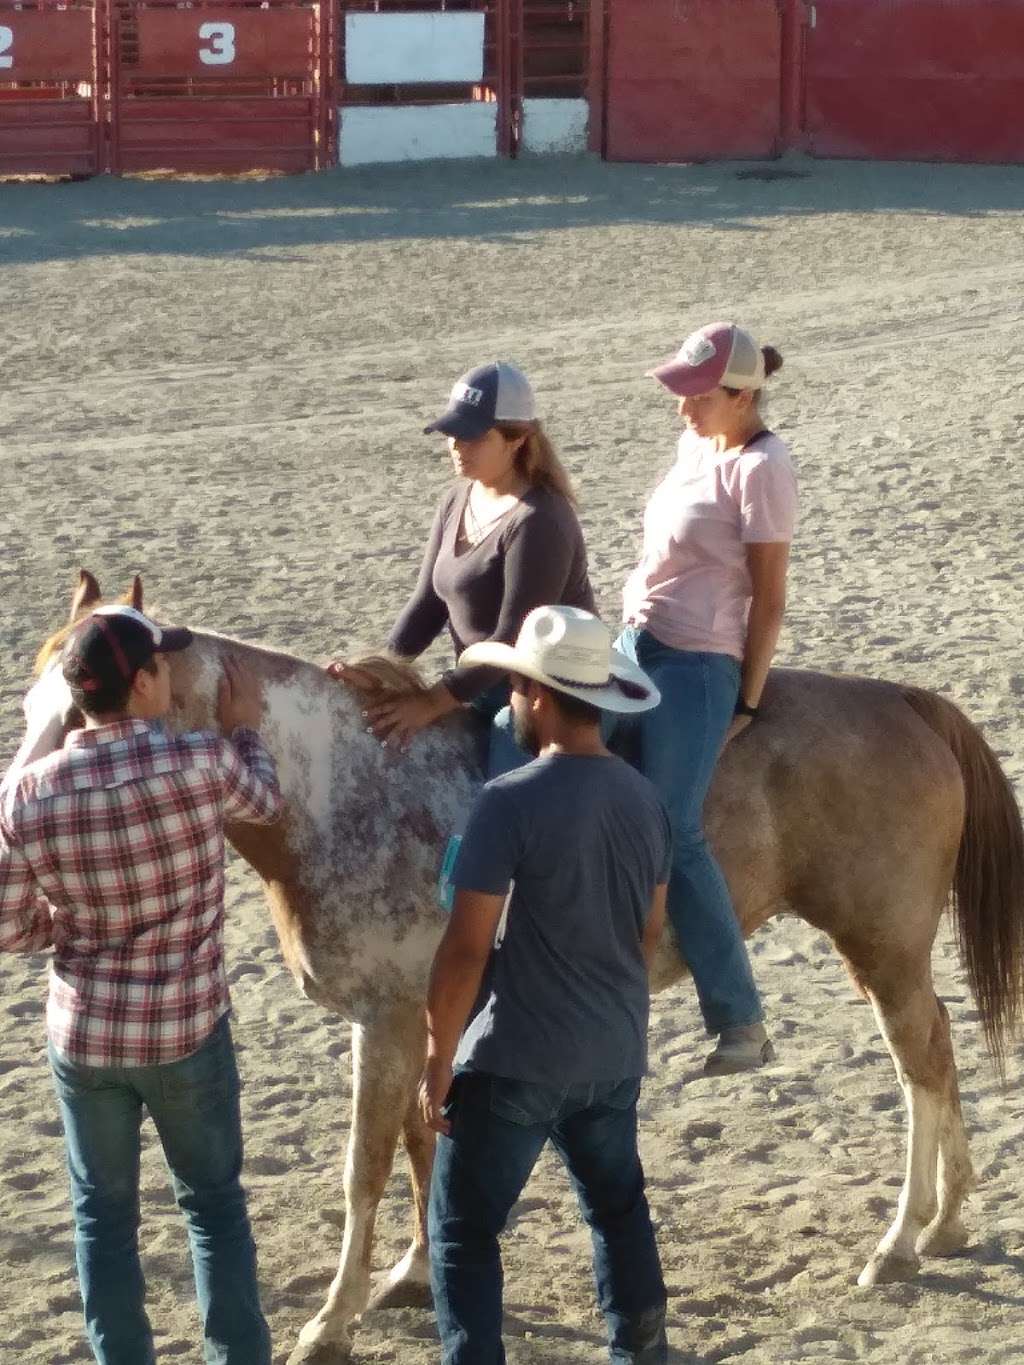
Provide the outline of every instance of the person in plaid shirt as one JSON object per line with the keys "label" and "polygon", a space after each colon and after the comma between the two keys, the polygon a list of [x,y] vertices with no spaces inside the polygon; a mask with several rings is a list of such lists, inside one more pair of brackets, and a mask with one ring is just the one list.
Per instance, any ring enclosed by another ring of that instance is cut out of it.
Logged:
{"label": "person in plaid shirt", "polygon": [[223,950],[224,820],[272,824],[283,811],[275,764],[256,732],[262,709],[259,685],[226,664],[218,700],[218,720],[227,739],[209,732],[173,736],[159,724],[172,704],[167,653],[187,647],[191,632],[161,627],[128,606],[94,611],[69,637],[61,666],[86,726],[69,734],[62,748],[12,776],[0,808],[0,949],[27,953],[53,947],[47,1015],[50,1060],[63,1118],[76,1228],[76,1254],[88,1336],[99,1365],[151,1365],[155,1357],[138,1249],[140,1128],[144,1105],[155,1122],[189,1234],[208,1365],[271,1365],[270,1336],[259,1302],[255,1253],[240,1176],[242,1153],[238,1076],[228,1019],[230,1009]]}

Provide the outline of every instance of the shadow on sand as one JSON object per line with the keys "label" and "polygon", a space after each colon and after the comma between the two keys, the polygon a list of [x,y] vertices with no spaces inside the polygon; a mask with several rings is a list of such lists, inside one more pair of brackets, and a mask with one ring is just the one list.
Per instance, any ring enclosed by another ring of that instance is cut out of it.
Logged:
{"label": "shadow on sand", "polygon": [[662,166],[605,163],[590,157],[534,160],[447,162],[334,171],[295,177],[195,180],[97,178],[81,183],[11,183],[0,185],[0,260],[4,265],[78,259],[107,253],[212,257],[271,251],[275,259],[313,245],[427,238],[483,239],[514,244],[532,232],[633,224],[713,226],[726,231],[760,232],[759,220],[805,215],[904,212],[969,218],[1024,210],[1024,167],[948,166],[800,160],[791,174],[765,180],[762,167],[728,163]]}

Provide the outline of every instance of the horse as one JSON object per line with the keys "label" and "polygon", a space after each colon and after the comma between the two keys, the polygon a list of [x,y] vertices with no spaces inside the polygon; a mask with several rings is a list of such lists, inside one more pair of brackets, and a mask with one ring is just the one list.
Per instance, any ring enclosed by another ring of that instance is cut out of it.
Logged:
{"label": "horse", "polygon": [[[831,938],[876,1015],[905,1097],[909,1123],[905,1178],[894,1217],[859,1276],[861,1286],[911,1279],[924,1255],[950,1255],[967,1243],[960,1207],[975,1181],[961,1111],[948,1016],[933,987],[930,953],[944,907],[952,899],[960,945],[985,1035],[998,1065],[1020,1012],[1024,906],[1024,830],[1011,786],[981,734],[956,706],[934,692],[872,679],[779,668],[768,679],[757,722],[725,748],[707,804],[707,826],[746,935],[780,912],[799,916]],[[424,1000],[429,965],[445,924],[435,888],[443,850],[480,784],[481,737],[468,716],[456,714],[421,734],[405,754],[392,754],[366,731],[360,695],[329,677],[321,665],[203,630],[188,649],[171,656],[174,731],[213,727],[217,685],[224,660],[231,657],[260,681],[263,701],[261,733],[278,763],[287,812],[276,829],[229,828],[229,840],[262,880],[286,965],[304,994],[353,1025],[353,1109],[344,1177],[347,1214],[339,1266],[322,1307],[302,1330],[288,1365],[338,1365],[350,1360],[354,1322],[369,1306],[429,1304],[425,1211],[434,1143],[419,1116],[416,1093],[425,1047]],[[102,599],[97,581],[83,569],[66,626],[40,650],[38,679],[25,700],[27,732],[14,769],[57,744],[74,720],[72,699],[54,660],[71,625]],[[409,1156],[415,1211],[410,1246],[370,1304],[372,1230],[400,1135]],[[411,665],[379,659],[362,662],[383,688],[399,692],[423,686]],[[652,991],[662,990],[686,973],[668,929],[651,970]],[[124,599],[143,607],[139,579]]]}

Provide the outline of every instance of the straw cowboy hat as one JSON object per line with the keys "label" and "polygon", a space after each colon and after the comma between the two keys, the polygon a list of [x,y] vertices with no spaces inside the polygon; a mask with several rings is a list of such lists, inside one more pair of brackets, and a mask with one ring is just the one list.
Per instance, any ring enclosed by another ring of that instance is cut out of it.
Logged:
{"label": "straw cowboy hat", "polygon": [[500,642],[487,641],[469,646],[459,657],[459,665],[488,665],[529,678],[604,710],[622,713],[637,713],[656,707],[661,695],[646,674],[623,654],[612,647],[609,629],[593,614],[570,606],[542,606],[531,611],[524,621],[514,647]]}

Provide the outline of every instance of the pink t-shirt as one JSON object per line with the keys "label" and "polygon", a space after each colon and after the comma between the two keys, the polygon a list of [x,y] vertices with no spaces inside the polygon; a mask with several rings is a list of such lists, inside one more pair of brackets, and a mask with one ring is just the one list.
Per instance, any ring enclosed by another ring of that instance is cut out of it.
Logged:
{"label": "pink t-shirt", "polygon": [[788,447],[776,434],[764,431],[741,451],[717,452],[711,442],[686,431],[679,441],[677,461],[653,494],[645,510],[643,553],[624,589],[624,618],[628,624],[645,626],[660,642],[677,649],[724,653],[742,660],[752,590],[744,546],[756,542],[791,542],[797,511],[797,485]]}

